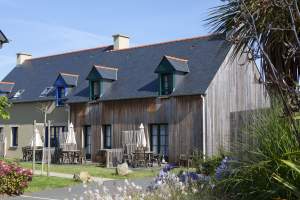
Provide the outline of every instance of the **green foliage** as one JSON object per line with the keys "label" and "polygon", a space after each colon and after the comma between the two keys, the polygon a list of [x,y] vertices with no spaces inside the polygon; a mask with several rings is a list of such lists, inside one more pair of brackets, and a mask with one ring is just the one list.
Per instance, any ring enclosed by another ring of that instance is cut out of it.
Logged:
{"label": "green foliage", "polygon": [[274,105],[271,109],[265,110],[254,115],[253,122],[247,130],[245,134],[248,134],[254,145],[253,149],[246,148],[242,153],[243,156],[238,159],[238,161],[230,163],[233,167],[231,176],[219,183],[218,188],[230,195],[231,199],[299,199],[300,183],[300,175],[299,171],[300,157],[300,147],[295,136],[289,120],[283,117],[282,106],[280,105]]}
{"label": "green foliage", "polygon": [[3,96],[1,97],[0,98],[0,119],[9,119],[10,117],[8,110],[7,109],[12,105],[9,102],[7,97]]}
{"label": "green foliage", "polygon": [[207,157],[209,158],[199,160],[199,165],[197,165],[197,169],[196,167],[198,173],[207,175],[212,176],[214,176],[215,172],[215,169],[219,166],[221,161],[222,161],[223,157],[222,155],[216,155],[218,156]]}

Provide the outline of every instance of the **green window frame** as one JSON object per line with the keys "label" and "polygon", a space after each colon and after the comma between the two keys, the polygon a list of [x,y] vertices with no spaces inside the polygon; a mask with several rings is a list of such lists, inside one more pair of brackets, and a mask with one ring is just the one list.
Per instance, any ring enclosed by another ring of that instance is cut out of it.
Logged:
{"label": "green window frame", "polygon": [[160,85],[160,90],[159,95],[168,95],[172,93],[174,88],[174,74],[161,74],[159,75]]}
{"label": "green window frame", "polygon": [[90,80],[89,82],[90,98],[92,100],[96,100],[100,98],[102,94],[102,86],[103,84],[101,80]]}

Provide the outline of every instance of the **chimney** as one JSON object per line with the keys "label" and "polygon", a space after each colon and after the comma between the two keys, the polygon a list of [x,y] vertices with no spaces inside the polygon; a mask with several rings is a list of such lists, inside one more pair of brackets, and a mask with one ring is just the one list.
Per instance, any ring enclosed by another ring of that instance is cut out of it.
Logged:
{"label": "chimney", "polygon": [[21,65],[22,64],[27,60],[32,58],[32,55],[24,53],[17,53],[17,65]]}
{"label": "chimney", "polygon": [[114,44],[114,48],[112,49],[116,50],[129,48],[129,37],[127,36],[122,35],[118,34],[114,35],[113,36]]}

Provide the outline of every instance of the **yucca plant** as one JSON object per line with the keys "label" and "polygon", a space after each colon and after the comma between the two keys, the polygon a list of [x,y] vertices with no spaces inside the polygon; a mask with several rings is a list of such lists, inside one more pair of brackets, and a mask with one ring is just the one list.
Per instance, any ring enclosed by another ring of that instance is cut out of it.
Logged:
{"label": "yucca plant", "polygon": [[300,175],[299,171],[300,159],[300,146],[293,132],[293,129],[288,119],[283,116],[282,106],[277,104],[270,109],[264,110],[253,114],[253,119],[249,127],[245,129],[244,133],[253,141],[253,146],[250,150],[248,145],[246,144],[240,157],[236,157],[236,161],[231,161],[231,174],[226,178],[218,183],[217,187],[227,194],[229,194],[232,199],[300,199],[299,193],[300,189]]}

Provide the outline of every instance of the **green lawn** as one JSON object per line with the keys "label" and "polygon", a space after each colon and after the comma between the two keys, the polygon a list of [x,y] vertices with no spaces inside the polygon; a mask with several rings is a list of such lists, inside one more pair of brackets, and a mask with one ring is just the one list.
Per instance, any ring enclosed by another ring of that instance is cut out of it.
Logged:
{"label": "green lawn", "polygon": [[[133,172],[131,173],[127,176],[120,176],[116,174],[116,169],[112,168],[107,168],[101,167],[95,164],[77,165],[57,165],[51,164],[50,169],[51,172],[54,172],[70,174],[78,174],[82,171],[86,171],[92,176],[105,178],[116,179],[136,179],[150,177],[155,177],[159,172],[160,168],[157,167],[153,168],[145,168],[133,169]],[[25,168],[32,168],[32,163],[30,162],[18,162],[19,165]],[[173,170],[173,173],[177,173],[182,170],[184,171],[188,170],[185,168],[177,168]],[[41,170],[41,164],[36,164],[36,168],[37,170]],[[44,165],[44,171],[46,171],[48,165]],[[13,160],[12,159],[6,160],[8,162],[13,162]],[[195,169],[191,169],[188,171],[195,171]]]}
{"label": "green lawn", "polygon": [[[92,176],[105,178],[118,179],[135,179],[149,177],[153,177],[157,175],[159,171],[159,168],[134,169],[132,173],[131,173],[127,176],[120,176],[116,174],[116,169],[109,168],[105,168],[98,166],[94,164],[90,164],[86,165],[51,165],[50,167],[50,171],[53,172],[63,173],[70,174],[78,174],[82,171],[86,171]],[[32,168],[32,164],[28,162],[21,162],[19,163],[22,167],[27,168]],[[36,168],[37,170],[41,170],[41,164],[36,164]],[[46,164],[44,170],[46,171],[47,167]]]}
{"label": "green lawn", "polygon": [[34,176],[32,181],[30,183],[28,188],[26,188],[25,192],[29,193],[41,191],[47,189],[59,188],[64,187],[70,186],[80,183],[78,182],[73,181],[75,180],[69,179],[55,177],[39,176]]}

